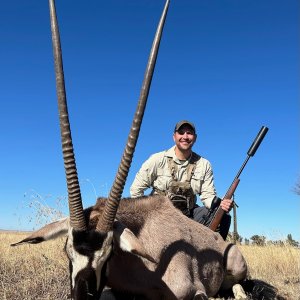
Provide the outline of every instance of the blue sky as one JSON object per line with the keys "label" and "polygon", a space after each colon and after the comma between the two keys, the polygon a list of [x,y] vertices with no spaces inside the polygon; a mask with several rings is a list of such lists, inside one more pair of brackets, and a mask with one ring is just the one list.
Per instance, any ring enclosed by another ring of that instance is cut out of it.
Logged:
{"label": "blue sky", "polygon": [[[238,206],[238,230],[241,236],[248,238],[255,234],[265,235],[270,239],[284,239],[290,232],[294,239],[300,240],[299,223],[299,198],[293,190],[299,177],[299,3],[295,0],[282,1],[274,0],[249,1],[173,0],[170,5],[140,136],[123,196],[129,196],[129,187],[142,162],[153,153],[173,146],[172,133],[175,123],[183,118],[193,121],[197,127],[198,139],[193,150],[209,159],[213,166],[216,186],[219,196],[224,195],[244,160],[248,149],[262,125],[269,127],[269,131],[256,154],[248,163],[242,175],[235,197]],[[135,110],[153,37],[165,2],[154,0],[110,1],[90,1],[86,2],[78,1],[60,1],[56,3],[61,36],[66,87],[74,147],[84,206],[91,206],[98,195],[107,196],[117,170]],[[0,119],[1,153],[0,158],[0,199],[2,206],[0,217],[0,229],[31,229],[36,226],[39,208],[29,206],[36,200],[44,205],[60,209],[67,214],[67,206],[58,207],[57,201],[66,196],[66,188],[61,150],[49,16],[48,1],[3,1],[0,13],[1,60],[0,79],[1,84]]]}

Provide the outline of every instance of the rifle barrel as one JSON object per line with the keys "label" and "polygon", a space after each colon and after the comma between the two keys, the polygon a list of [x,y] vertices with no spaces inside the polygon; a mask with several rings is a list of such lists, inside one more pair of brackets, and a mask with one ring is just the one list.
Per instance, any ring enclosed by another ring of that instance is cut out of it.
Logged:
{"label": "rifle barrel", "polygon": [[257,150],[265,136],[268,131],[268,129],[266,126],[262,126],[260,130],[252,144],[249,149],[247,153],[247,157],[244,162],[236,176],[235,179],[239,178],[239,177],[247,163],[250,158],[250,157],[254,156]]}
{"label": "rifle barrel", "polygon": [[[262,126],[254,141],[250,147],[247,153],[247,157],[244,162],[233,181],[223,199],[225,198],[230,199],[231,199],[238,185],[240,180],[239,177],[246,165],[248,161],[256,152],[261,143],[265,136],[268,131],[268,129],[266,126]],[[223,216],[225,212],[222,210],[220,206],[219,206],[213,218],[208,226],[208,227],[214,231],[215,231],[218,226],[220,223]]]}

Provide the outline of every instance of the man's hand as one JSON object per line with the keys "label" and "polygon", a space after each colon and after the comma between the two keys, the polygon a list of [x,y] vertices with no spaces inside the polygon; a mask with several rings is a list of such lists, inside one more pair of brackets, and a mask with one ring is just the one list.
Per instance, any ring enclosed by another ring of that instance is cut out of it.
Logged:
{"label": "man's hand", "polygon": [[233,205],[233,200],[231,199],[223,199],[220,204],[220,206],[222,209],[223,210],[226,212],[228,212],[232,209]]}

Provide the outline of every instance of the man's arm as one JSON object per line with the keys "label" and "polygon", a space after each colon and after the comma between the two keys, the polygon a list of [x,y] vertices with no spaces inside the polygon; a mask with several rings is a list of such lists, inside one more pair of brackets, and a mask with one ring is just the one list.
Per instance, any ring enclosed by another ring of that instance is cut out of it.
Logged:
{"label": "man's arm", "polygon": [[205,168],[206,170],[204,174],[203,181],[201,185],[200,198],[203,203],[208,209],[211,208],[212,203],[215,199],[217,196],[215,187],[214,182],[213,171],[210,163],[207,160]]}
{"label": "man's arm", "polygon": [[131,197],[136,198],[144,195],[144,191],[148,188],[150,187],[150,185],[147,179],[147,169],[144,169],[143,166],[142,167],[138,172],[136,175],[134,180],[130,188],[130,193]]}
{"label": "man's arm", "polygon": [[153,186],[153,183],[157,176],[156,155],[152,155],[149,159],[145,161],[140,169],[137,173],[133,182],[130,188],[130,193],[132,198],[140,197],[144,195],[144,191],[149,188]]}
{"label": "man's arm", "polygon": [[221,199],[217,197],[216,189],[215,188],[214,184],[214,180],[212,168],[210,164],[208,164],[207,172],[206,172],[203,184],[202,185],[201,199],[204,204],[207,208],[211,208],[212,204],[216,206],[220,205],[222,209],[226,212],[230,211],[233,205],[233,200],[224,198],[221,202]]}

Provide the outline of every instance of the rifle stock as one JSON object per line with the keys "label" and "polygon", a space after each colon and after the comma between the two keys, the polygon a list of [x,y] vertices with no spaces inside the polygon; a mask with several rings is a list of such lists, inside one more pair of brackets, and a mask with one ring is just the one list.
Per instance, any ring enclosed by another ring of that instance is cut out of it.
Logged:
{"label": "rifle stock", "polygon": [[[221,207],[222,206],[219,206],[215,214],[215,215],[210,224],[208,227],[212,230],[215,231],[220,223],[225,212]],[[235,179],[228,190],[223,199],[231,199],[240,181],[240,179],[239,178],[235,178]]]}

